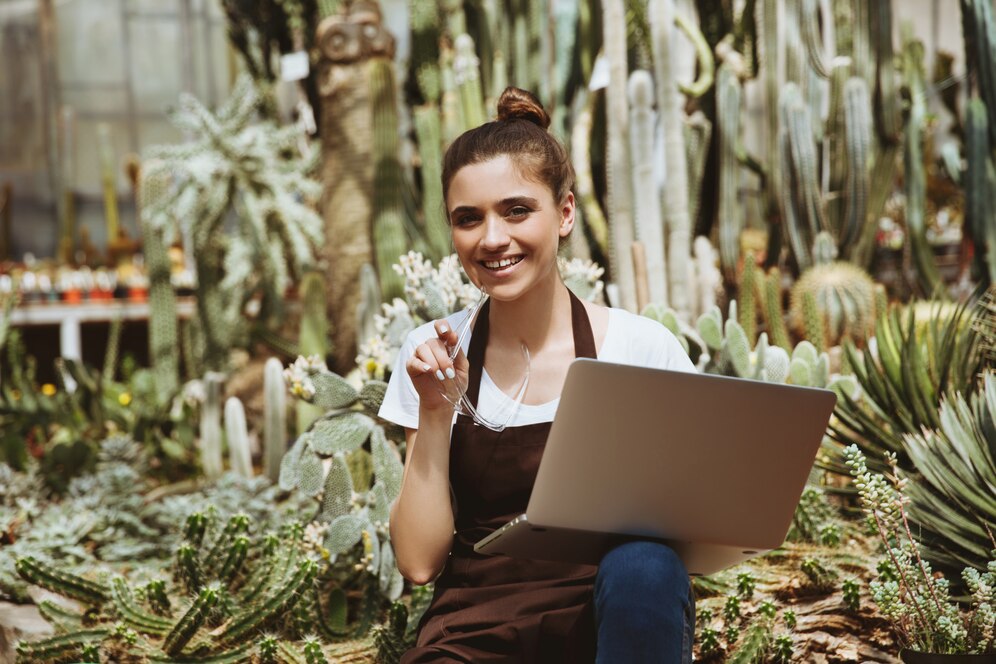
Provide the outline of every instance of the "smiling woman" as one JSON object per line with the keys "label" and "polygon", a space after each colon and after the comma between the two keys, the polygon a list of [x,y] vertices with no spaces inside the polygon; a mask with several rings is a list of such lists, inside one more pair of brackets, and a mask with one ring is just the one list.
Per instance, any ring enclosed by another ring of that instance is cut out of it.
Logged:
{"label": "smiling woman", "polygon": [[[574,173],[564,147],[546,131],[550,118],[532,94],[509,87],[498,102],[498,119],[466,132],[453,142],[444,159],[442,181],[453,246],[469,279],[490,296],[477,313],[468,342],[462,330],[470,313],[464,311],[414,330],[403,346],[379,415],[406,428],[408,446],[401,492],[391,511],[391,533],[400,572],[417,585],[435,580],[434,596],[419,625],[418,646],[404,655],[401,662],[588,662],[609,662],[690,661],[694,609],[688,579],[680,559],[665,545],[646,542],[625,543],[609,552],[599,566],[484,556],[473,551],[473,545],[525,510],[569,365],[578,357],[675,370],[695,371],[675,337],[656,321],[578,300],[562,282],[557,266],[557,249],[572,230],[575,218]],[[467,386],[463,398],[484,415],[511,409],[510,424],[499,429],[480,426],[443,396],[445,380]],[[528,382],[521,396],[523,345],[528,349]]]}

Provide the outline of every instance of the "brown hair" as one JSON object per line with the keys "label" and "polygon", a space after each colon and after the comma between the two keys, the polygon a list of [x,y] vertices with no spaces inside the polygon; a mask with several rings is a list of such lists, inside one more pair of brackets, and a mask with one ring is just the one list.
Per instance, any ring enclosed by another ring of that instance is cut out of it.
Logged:
{"label": "brown hair", "polygon": [[483,162],[507,154],[522,171],[524,175],[548,186],[552,192],[557,203],[561,203],[574,186],[575,173],[566,150],[557,139],[548,132],[550,118],[536,97],[528,91],[513,87],[506,87],[497,104],[497,119],[464,132],[448,148],[443,159],[442,178],[444,201],[453,177],[459,169],[467,165]]}

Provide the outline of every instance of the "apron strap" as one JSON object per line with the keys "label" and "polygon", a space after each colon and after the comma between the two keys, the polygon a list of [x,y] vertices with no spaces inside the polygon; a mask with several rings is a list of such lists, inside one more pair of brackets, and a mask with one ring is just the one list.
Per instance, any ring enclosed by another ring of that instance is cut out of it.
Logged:
{"label": "apron strap", "polygon": [[[468,355],[469,368],[467,397],[473,405],[477,406],[485,354],[489,333],[489,313],[491,301],[489,297],[482,307],[477,318],[472,332]],[[589,318],[583,304],[572,291],[568,288],[571,304],[572,331],[575,349],[575,357],[597,359],[597,351]]]}

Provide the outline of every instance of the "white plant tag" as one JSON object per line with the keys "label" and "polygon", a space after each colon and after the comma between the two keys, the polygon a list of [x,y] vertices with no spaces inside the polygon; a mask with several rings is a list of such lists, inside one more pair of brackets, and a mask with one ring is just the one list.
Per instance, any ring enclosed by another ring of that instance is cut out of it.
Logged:
{"label": "white plant tag", "polygon": [[589,83],[589,91],[595,91],[608,87],[610,77],[608,60],[602,53],[597,57],[592,69],[592,73]]}
{"label": "white plant tag", "polygon": [[310,68],[307,51],[296,51],[281,56],[281,80],[290,82],[300,80],[305,78],[309,75]]}

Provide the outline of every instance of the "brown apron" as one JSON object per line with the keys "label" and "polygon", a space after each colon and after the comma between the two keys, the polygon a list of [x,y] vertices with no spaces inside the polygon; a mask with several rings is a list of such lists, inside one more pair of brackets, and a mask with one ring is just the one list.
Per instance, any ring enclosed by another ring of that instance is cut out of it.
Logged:
{"label": "brown apron", "polygon": [[[455,533],[451,556],[436,582],[433,598],[419,625],[418,644],[401,658],[401,664],[433,662],[516,663],[594,662],[595,630],[592,595],[597,566],[582,565],[477,554],[472,545],[506,523],[525,512],[551,425],[547,422],[507,428],[500,433],[475,424],[471,418],[461,414],[453,427],[450,452],[450,482],[456,498]],[[468,352],[469,368],[468,397],[476,407],[488,334],[488,301],[478,317]],[[594,336],[583,304],[571,293],[572,324],[576,357],[596,358]]]}

